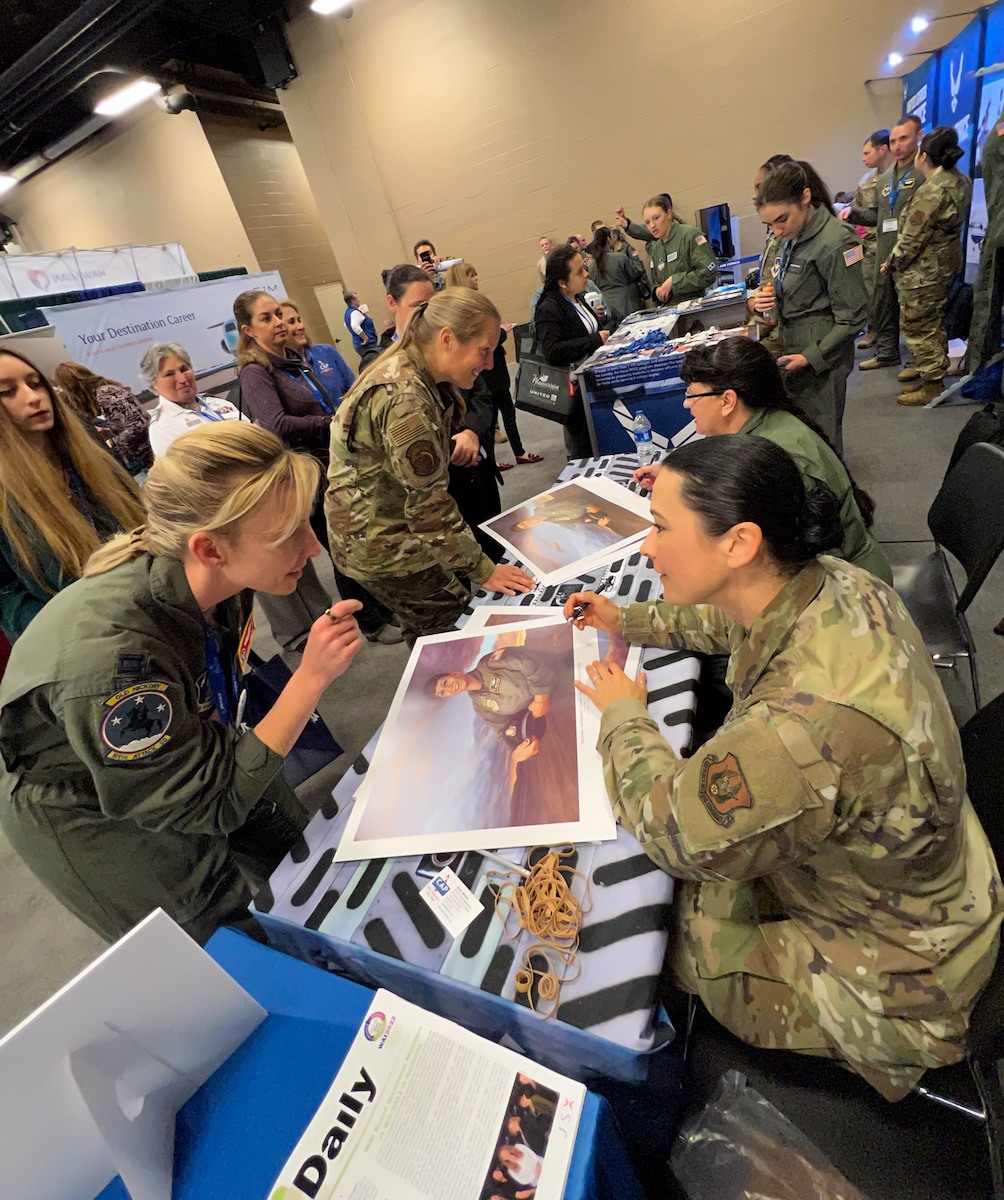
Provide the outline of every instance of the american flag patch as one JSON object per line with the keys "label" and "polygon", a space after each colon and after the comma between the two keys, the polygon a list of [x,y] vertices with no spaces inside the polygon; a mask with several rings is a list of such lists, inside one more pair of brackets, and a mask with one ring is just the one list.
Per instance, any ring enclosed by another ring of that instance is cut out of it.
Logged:
{"label": "american flag patch", "polygon": [[859,245],[848,250],[843,253],[843,259],[847,267],[862,261],[864,256],[863,247]]}
{"label": "american flag patch", "polygon": [[699,236],[696,242],[698,246],[707,244],[707,238],[703,236]]}

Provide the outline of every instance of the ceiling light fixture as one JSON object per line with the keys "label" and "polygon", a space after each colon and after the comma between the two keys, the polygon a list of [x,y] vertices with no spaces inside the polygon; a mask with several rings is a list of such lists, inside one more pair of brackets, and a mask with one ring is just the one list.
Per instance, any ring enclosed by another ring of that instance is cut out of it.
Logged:
{"label": "ceiling light fixture", "polygon": [[321,15],[331,15],[341,11],[347,10],[351,7],[353,0],[312,0],[310,6],[311,10]]}
{"label": "ceiling light fixture", "polygon": [[891,52],[887,57],[886,64],[889,69],[894,69],[902,64],[904,60],[904,56],[897,52]]}
{"label": "ceiling light fixture", "polygon": [[926,31],[930,25],[930,19],[925,16],[918,15],[911,20],[910,27],[910,32],[916,36]]}
{"label": "ceiling light fixture", "polygon": [[96,104],[93,110],[95,114],[108,117],[118,116],[130,110],[161,91],[161,87],[156,81],[148,79],[139,79],[115,91]]}
{"label": "ceiling light fixture", "polygon": [[0,174],[0,195],[3,195],[17,185],[18,180],[15,176],[8,174]]}

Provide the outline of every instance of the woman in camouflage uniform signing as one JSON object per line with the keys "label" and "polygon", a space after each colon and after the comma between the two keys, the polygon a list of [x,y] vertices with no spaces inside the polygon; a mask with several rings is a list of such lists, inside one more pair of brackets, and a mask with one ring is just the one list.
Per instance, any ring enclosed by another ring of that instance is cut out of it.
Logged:
{"label": "woman in camouflage uniform signing", "polygon": [[603,712],[599,745],[613,811],[660,867],[683,881],[675,905],[674,975],[681,989],[699,995],[712,1016],[751,1045],[842,1058],[889,1100],[904,1096],[927,1069],[963,1058],[969,1014],[994,965],[1004,898],[993,853],[968,798],[958,732],[929,655],[895,591],[872,575],[826,553],[842,541],[836,499],[823,484],[805,489],[793,459],[772,441],[750,436],[709,438],[677,450],[664,462],[652,496],[653,527],[642,547],[660,574],[665,601],[620,607],[593,592],[572,595],[564,612],[588,603],[581,624],[623,633],[627,640],[673,649],[728,653],[732,709],[719,731],[691,759],[678,758],[647,711],[644,675],[633,681],[612,663],[592,663],[579,687]]}
{"label": "woman in camouflage uniform signing", "polygon": [[948,337],[943,323],[949,286],[963,266],[962,233],[968,217],[972,194],[971,180],[954,166],[963,156],[954,127],[940,126],[924,136],[915,164],[926,180],[904,208],[896,244],[880,271],[894,276],[901,312],[900,326],[913,366],[897,403],[909,406],[925,405],[940,395],[949,366]]}

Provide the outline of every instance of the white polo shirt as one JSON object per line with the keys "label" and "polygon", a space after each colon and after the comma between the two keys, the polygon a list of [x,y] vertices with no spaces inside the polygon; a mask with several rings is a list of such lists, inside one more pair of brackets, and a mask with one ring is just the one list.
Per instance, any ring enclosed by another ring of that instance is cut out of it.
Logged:
{"label": "white polo shirt", "polygon": [[161,396],[150,417],[149,438],[155,457],[164,454],[173,441],[180,435],[209,422],[223,420],[242,419],[239,410],[228,401],[198,394],[196,406],[183,406],[170,401]]}

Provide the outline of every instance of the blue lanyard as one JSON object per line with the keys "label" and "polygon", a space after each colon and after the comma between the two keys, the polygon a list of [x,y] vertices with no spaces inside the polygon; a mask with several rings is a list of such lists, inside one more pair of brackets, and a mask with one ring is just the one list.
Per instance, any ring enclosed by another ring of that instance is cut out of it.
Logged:
{"label": "blue lanyard", "polygon": [[204,406],[201,397],[196,396],[197,407],[200,414],[204,419],[215,422],[224,420],[225,418],[211,409]]}
{"label": "blue lanyard", "polygon": [[319,385],[315,382],[305,368],[301,368],[301,373],[304,380],[313,392],[318,402],[326,413],[331,414],[332,409]]}
{"label": "blue lanyard", "polygon": [[782,246],[781,252],[778,257],[778,273],[774,290],[779,305],[782,298],[784,277],[790,263],[797,240],[790,241],[785,241]]}
{"label": "blue lanyard", "polygon": [[891,177],[889,198],[890,204],[890,212],[895,214],[895,208],[902,185],[908,171],[905,171],[897,184],[895,177],[895,171],[894,169]]}
{"label": "blue lanyard", "polygon": [[230,671],[225,668],[217,641],[207,621],[203,617],[207,679],[212,692],[216,711],[222,723],[229,726],[236,718],[238,703],[238,690],[236,673],[232,665]]}

